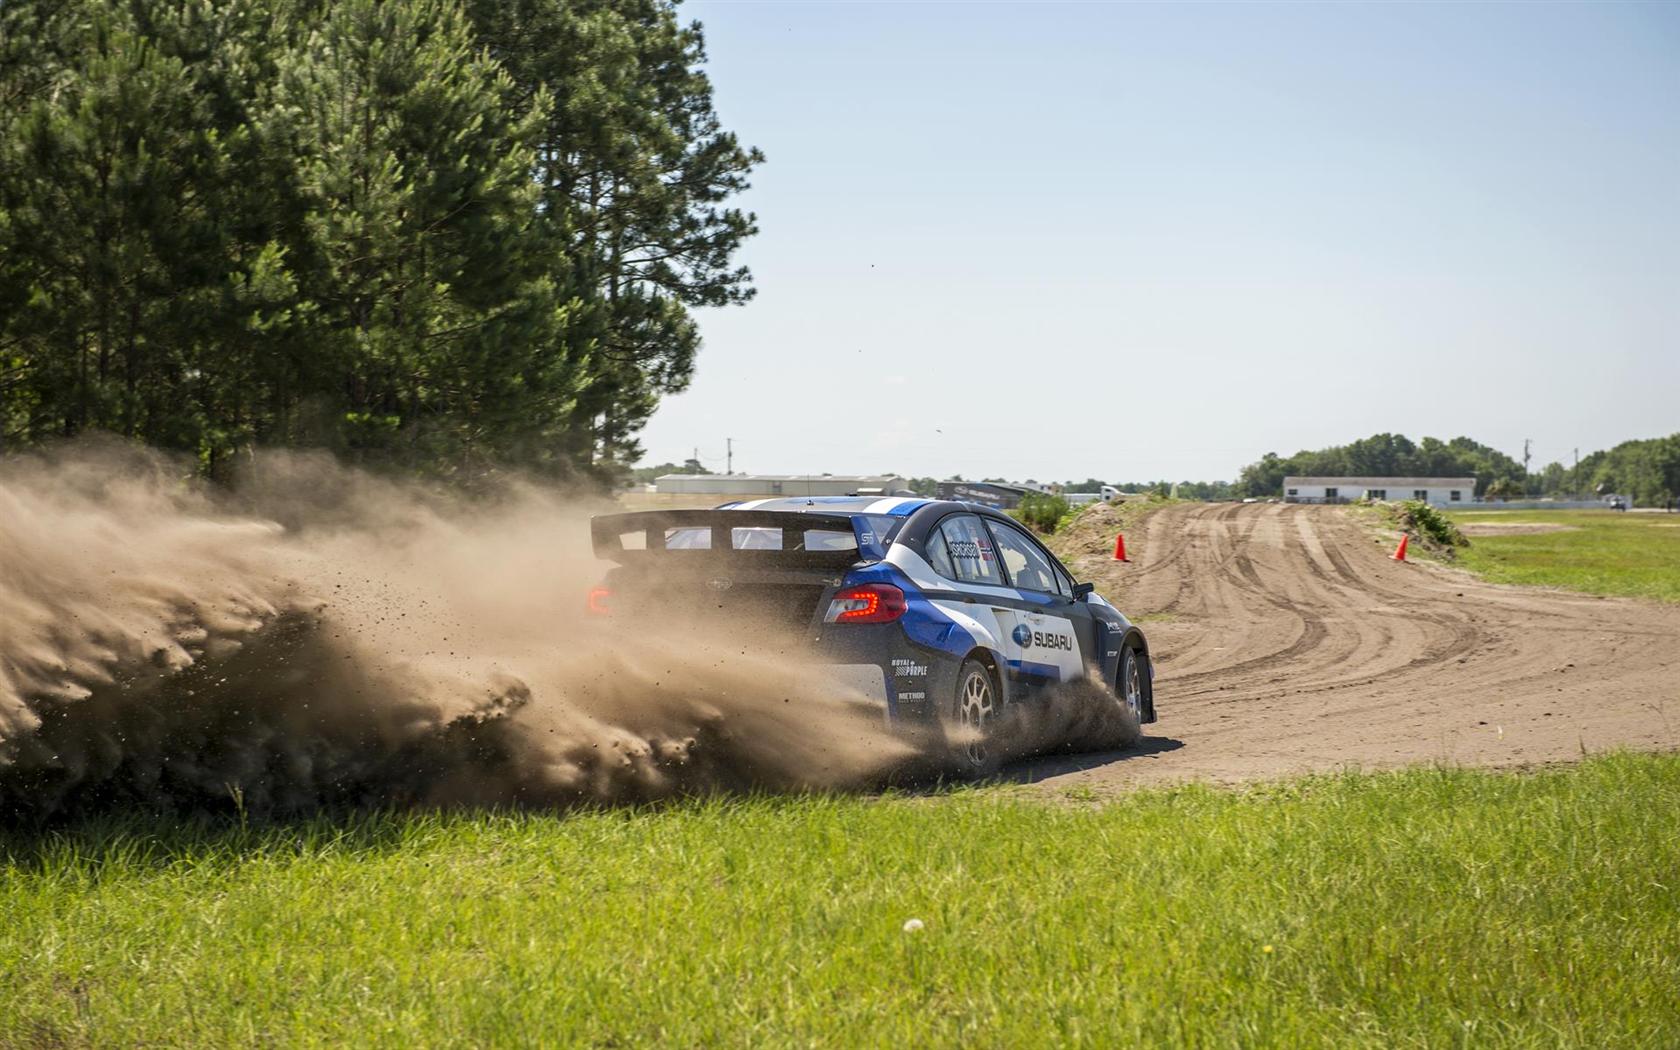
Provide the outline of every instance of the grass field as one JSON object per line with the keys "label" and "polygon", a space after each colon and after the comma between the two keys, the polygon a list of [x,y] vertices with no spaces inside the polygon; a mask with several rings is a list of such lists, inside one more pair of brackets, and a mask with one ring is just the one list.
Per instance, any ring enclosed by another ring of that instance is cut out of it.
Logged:
{"label": "grass field", "polygon": [[0,1046],[98,1045],[1085,1046],[1680,1046],[1680,756],[1611,756],[1528,775],[1436,770],[1316,778],[1237,791],[1188,786],[1098,801],[983,788],[935,798],[814,797],[697,802],[653,810],[543,815],[388,816],[249,829],[124,819],[43,835],[7,832],[0,849]]}
{"label": "grass field", "polygon": [[1459,526],[1496,524],[1565,526],[1561,531],[1471,536],[1471,547],[1459,552],[1458,564],[1494,582],[1560,587],[1589,593],[1650,598],[1680,603],[1680,515],[1587,510],[1559,511],[1492,511],[1455,513],[1450,516]]}

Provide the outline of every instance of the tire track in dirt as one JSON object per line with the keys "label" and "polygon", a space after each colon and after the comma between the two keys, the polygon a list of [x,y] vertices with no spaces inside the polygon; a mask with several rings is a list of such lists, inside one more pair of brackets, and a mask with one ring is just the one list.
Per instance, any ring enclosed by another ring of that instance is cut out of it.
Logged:
{"label": "tire track in dirt", "polygon": [[1092,765],[1091,759],[1048,759],[1023,767],[1022,776],[1061,785],[1204,779],[1228,781],[1354,766],[1377,768],[1424,762],[1504,766],[1563,760],[1614,747],[1680,748],[1680,607],[1486,583],[1453,569],[1422,562],[1395,563],[1386,555],[1394,541],[1375,535],[1344,508],[1277,504],[1185,504],[1163,507],[1133,529],[1129,565],[1085,556],[1075,568],[1146,630],[1157,665],[1156,693],[1161,717],[1138,754]]}

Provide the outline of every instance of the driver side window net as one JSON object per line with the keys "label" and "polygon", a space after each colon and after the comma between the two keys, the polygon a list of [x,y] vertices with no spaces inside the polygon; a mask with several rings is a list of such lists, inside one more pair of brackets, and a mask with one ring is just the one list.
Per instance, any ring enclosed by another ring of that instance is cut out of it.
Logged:
{"label": "driver side window net", "polygon": [[947,518],[940,526],[945,549],[958,581],[967,583],[1003,586],[1003,581],[992,540],[979,519],[972,515],[963,514]]}

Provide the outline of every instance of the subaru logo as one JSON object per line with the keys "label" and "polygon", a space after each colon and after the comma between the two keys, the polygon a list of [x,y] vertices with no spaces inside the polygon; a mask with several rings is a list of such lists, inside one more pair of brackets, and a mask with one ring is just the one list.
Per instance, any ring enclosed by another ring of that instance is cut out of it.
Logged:
{"label": "subaru logo", "polygon": [[1026,623],[1020,623],[1013,629],[1012,636],[1013,640],[1020,646],[1024,648],[1032,646],[1032,630]]}

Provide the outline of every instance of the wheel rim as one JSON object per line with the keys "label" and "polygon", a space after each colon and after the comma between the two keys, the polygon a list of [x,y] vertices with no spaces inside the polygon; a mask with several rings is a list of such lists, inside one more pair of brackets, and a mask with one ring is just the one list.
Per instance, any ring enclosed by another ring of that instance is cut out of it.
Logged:
{"label": "wheel rim", "polygon": [[1123,698],[1127,708],[1133,716],[1141,722],[1143,699],[1142,679],[1139,660],[1134,656],[1127,660],[1127,670],[1123,690]]}
{"label": "wheel rim", "polygon": [[983,765],[987,757],[986,741],[995,717],[995,698],[990,678],[984,671],[974,670],[966,677],[959,695],[958,716],[965,735],[964,754],[972,765]]}

